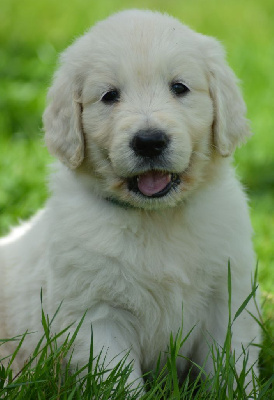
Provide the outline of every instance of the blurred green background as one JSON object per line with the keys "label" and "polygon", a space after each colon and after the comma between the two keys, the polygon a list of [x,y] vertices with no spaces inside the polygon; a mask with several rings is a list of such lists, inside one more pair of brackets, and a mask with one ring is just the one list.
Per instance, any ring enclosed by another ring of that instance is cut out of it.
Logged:
{"label": "blurred green background", "polygon": [[27,218],[43,205],[47,195],[45,182],[46,178],[46,166],[51,160],[43,143],[41,116],[44,108],[46,92],[55,68],[58,53],[86,30],[96,21],[104,18],[113,12],[128,8],[143,8],[163,11],[173,15],[197,31],[217,37],[226,47],[230,64],[242,82],[242,88],[248,108],[248,114],[254,134],[245,146],[236,152],[235,163],[237,170],[250,198],[250,208],[254,231],[254,241],[259,263],[259,278],[264,298],[267,302],[266,313],[269,314],[273,308],[274,278],[274,99],[274,0],[171,0],[167,1],[157,0],[96,0],[1,0],[0,7],[0,199],[0,234],[6,234],[10,226],[17,224],[18,220]]}

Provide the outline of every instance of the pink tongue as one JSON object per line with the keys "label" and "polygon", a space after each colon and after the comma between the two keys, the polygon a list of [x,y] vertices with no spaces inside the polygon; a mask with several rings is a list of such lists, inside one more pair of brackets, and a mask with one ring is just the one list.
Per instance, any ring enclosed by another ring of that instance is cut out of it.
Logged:
{"label": "pink tongue", "polygon": [[142,193],[147,196],[151,196],[161,191],[167,186],[171,179],[171,178],[170,174],[157,171],[152,171],[139,175],[138,180],[138,187],[141,193]]}

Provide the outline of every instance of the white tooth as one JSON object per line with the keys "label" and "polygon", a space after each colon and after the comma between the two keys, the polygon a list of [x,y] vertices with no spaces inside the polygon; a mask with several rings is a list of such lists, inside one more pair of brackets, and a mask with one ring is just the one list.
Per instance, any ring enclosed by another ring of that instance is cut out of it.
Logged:
{"label": "white tooth", "polygon": [[139,176],[137,176],[137,182],[139,182]]}

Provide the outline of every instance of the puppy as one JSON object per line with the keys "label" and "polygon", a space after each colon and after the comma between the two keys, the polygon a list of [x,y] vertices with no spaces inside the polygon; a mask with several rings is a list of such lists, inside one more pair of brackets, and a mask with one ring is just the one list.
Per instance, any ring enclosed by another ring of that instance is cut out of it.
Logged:
{"label": "puppy", "polygon": [[[111,368],[130,350],[128,361],[134,363],[129,382],[136,385],[142,381],[142,375],[155,367],[160,351],[164,362],[171,332],[175,336],[181,325],[183,304],[183,325],[185,334],[195,327],[182,349],[182,354],[198,365],[204,365],[205,373],[214,374],[213,362],[208,355],[212,341],[222,346],[225,340],[228,323],[228,262],[231,267],[232,298],[231,303],[232,317],[252,290],[251,281],[254,259],[251,239],[252,233],[246,197],[231,165],[231,154],[250,134],[245,116],[246,108],[233,73],[226,63],[223,49],[216,40],[194,32],[171,17],[150,11],[124,11],[96,25],[63,53],[48,96],[48,105],[44,114],[45,140],[50,152],[59,159],[50,178],[51,195],[44,209],[1,241],[0,337],[10,337],[34,330],[38,339],[41,315],[40,291],[42,287],[44,309],[51,317],[63,300],[62,306],[55,320],[55,329],[60,331],[74,321],[79,322],[86,310],[85,319],[76,339],[72,365],[82,366],[88,362],[91,324],[93,329],[95,356],[102,353]],[[243,348],[249,352],[248,369],[257,364],[258,348],[250,345],[259,338],[258,326],[246,310],[233,323],[232,349],[240,373],[243,360]],[[35,333],[26,338],[17,360],[20,366],[33,350]],[[189,364],[183,357],[178,362],[178,372],[182,377]],[[252,299],[246,307],[251,314],[257,314]],[[246,383],[251,380],[251,370]]]}

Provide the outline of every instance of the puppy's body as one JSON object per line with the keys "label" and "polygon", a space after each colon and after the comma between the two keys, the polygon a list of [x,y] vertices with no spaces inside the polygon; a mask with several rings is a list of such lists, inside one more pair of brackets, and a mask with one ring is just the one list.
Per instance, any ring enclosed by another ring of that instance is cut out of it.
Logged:
{"label": "puppy's body", "polygon": [[[1,242],[1,317],[0,336],[14,336],[27,330],[36,332],[40,325],[40,288],[43,287],[43,306],[51,316],[63,300],[62,307],[55,321],[55,329],[59,330],[80,319],[87,310],[83,326],[77,336],[73,362],[81,366],[88,361],[91,322],[93,327],[95,352],[107,351],[107,360],[113,364],[131,348],[129,360],[134,360],[133,381],[156,366],[159,352],[167,350],[171,331],[176,334],[181,325],[183,308],[184,334],[196,326],[182,348],[182,354],[200,365],[204,364],[212,337],[222,346],[225,339],[228,321],[227,265],[230,259],[232,274],[232,312],[233,316],[251,290],[251,277],[254,261],[251,239],[252,233],[245,196],[226,157],[248,131],[245,125],[243,102],[233,80],[232,73],[221,59],[221,50],[217,43],[191,31],[169,17],[147,12],[130,12],[119,14],[100,24],[67,51],[50,93],[52,101],[45,114],[46,138],[48,146],[69,168],[60,163],[56,165],[50,181],[51,196],[44,210]],[[258,338],[258,328],[245,310],[233,325],[232,346],[237,358],[242,354],[242,349]],[[31,353],[34,340],[30,337],[26,339],[19,363]],[[249,347],[249,367],[256,363],[258,353],[256,347]],[[179,373],[184,373],[186,363],[182,357],[178,362]],[[182,81],[187,82],[189,92],[179,93]],[[212,362],[208,361],[205,367],[207,373],[213,372]],[[247,309],[255,314],[255,306],[251,301]],[[167,53],[173,56],[173,66],[167,58]],[[116,90],[120,96],[112,100]],[[109,28],[110,36],[105,34],[105,28]]]}

